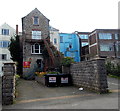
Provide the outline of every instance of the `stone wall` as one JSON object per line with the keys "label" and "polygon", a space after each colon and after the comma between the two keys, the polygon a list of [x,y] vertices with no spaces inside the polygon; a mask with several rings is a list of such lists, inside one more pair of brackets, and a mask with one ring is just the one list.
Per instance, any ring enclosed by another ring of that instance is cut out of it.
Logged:
{"label": "stone wall", "polygon": [[2,77],[2,104],[5,105],[13,104],[13,101],[15,97],[15,68],[14,63],[4,63],[3,71],[4,75]]}
{"label": "stone wall", "polygon": [[82,87],[85,89],[91,90],[97,92],[101,93],[105,93],[108,92],[107,75],[106,76],[105,64],[105,60],[103,59],[96,59],[94,60],[86,61],[75,64],[72,64],[71,67],[71,73],[73,80],[73,84],[77,86]]}
{"label": "stone wall", "polygon": [[[30,68],[24,68],[23,66],[23,77],[29,79],[33,79],[34,77],[34,72],[35,72],[37,68],[37,63],[35,62],[39,59],[41,59],[43,62],[43,58],[44,54],[43,56],[42,52],[44,48],[44,42],[39,39],[32,39],[32,31],[41,31],[41,39],[47,39],[45,38],[50,39],[48,38],[49,36],[49,19],[48,19],[36,8],[33,10],[28,14],[24,17],[22,19],[22,39],[21,43],[23,50],[23,62],[29,61],[29,58],[33,59],[32,60],[30,66]],[[41,54],[33,54],[31,50],[33,49],[30,47],[36,43],[40,45]],[[38,17],[39,24],[37,25],[33,24],[33,19],[34,17]],[[42,62],[41,64],[43,65]]]}
{"label": "stone wall", "polygon": [[[41,38],[44,39],[48,37],[49,35],[49,19],[48,19],[36,8],[33,10],[28,14],[24,17],[22,19],[22,33],[26,33],[25,34],[24,38],[28,39],[32,39],[32,30],[36,30],[41,31]],[[39,19],[39,24],[38,25],[34,25],[33,22],[33,17],[38,17]]]}

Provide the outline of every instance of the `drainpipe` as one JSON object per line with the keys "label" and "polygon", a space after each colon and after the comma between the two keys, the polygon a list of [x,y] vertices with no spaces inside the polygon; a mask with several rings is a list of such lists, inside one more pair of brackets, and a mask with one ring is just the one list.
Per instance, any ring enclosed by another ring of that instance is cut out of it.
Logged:
{"label": "drainpipe", "polygon": [[115,41],[113,44],[114,50],[115,58],[117,58],[116,53],[116,45],[117,45]]}
{"label": "drainpipe", "polygon": [[16,25],[16,35],[18,35],[18,25]]}

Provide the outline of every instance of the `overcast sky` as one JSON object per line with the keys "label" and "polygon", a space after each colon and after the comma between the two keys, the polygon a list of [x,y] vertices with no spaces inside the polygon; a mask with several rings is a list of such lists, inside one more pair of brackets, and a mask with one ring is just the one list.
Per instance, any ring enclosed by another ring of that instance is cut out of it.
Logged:
{"label": "overcast sky", "polygon": [[36,8],[47,17],[50,21],[50,25],[60,30],[60,32],[72,33],[72,32],[76,31],[85,32],[89,32],[94,30],[95,29],[117,29],[118,27],[118,4],[119,0],[1,0],[0,3],[0,25],[1,25],[6,22],[8,24],[12,27],[15,28],[16,24],[20,25],[19,26],[19,31],[21,31],[22,24],[21,22],[21,18],[25,16],[34,9]]}

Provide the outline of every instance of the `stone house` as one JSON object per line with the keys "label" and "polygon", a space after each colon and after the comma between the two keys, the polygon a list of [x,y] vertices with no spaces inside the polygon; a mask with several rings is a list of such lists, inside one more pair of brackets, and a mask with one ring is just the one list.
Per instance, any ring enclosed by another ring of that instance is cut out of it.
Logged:
{"label": "stone house", "polygon": [[21,40],[23,52],[23,77],[32,78],[34,76],[34,72],[39,71],[46,71],[46,70],[48,67],[51,68],[55,67],[55,57],[53,53],[53,49],[55,52],[55,49],[50,43],[49,23],[50,20],[43,15],[36,7],[35,9],[30,12],[29,14],[22,18],[22,38]]}

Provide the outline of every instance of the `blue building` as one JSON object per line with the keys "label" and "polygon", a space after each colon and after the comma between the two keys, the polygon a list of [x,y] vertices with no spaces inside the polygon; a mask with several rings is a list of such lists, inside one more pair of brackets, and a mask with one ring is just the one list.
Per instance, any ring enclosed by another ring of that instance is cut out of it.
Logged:
{"label": "blue building", "polygon": [[80,40],[78,36],[76,35],[78,34],[72,33],[60,33],[60,52],[62,52],[63,53],[65,57],[70,57],[74,58],[75,63],[76,62],[80,62]]}

